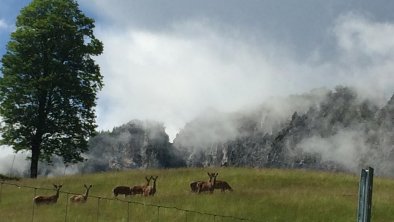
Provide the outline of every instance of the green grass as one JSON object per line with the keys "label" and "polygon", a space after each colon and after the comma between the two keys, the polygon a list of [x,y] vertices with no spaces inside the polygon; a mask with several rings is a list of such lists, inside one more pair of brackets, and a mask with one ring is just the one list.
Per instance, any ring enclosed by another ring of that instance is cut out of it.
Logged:
{"label": "green grass", "polygon": [[[71,204],[66,200],[70,195],[61,192],[58,202],[54,205],[34,206],[34,221],[44,222],[49,221],[114,221],[177,221],[237,221],[230,218],[222,218],[190,212],[181,211],[171,208],[156,208],[148,205],[159,205],[189,210],[251,219],[257,221],[293,221],[306,222],[329,221],[342,222],[356,221],[359,175],[298,170],[259,169],[245,168],[222,168],[218,169],[178,169],[156,170],[136,170],[47,178],[40,178],[36,180],[26,179],[10,182],[25,186],[52,188],[52,183],[64,185],[61,191],[76,193],[84,192],[83,184],[93,184],[90,194],[96,196],[105,197],[99,200],[90,196],[86,204]],[[16,187],[3,184],[1,188],[0,205],[0,218],[7,218],[3,221],[32,221],[34,189]],[[374,177],[372,221],[377,222],[394,221],[394,180]],[[144,177],[150,175],[159,175],[157,182],[157,194],[152,197],[135,196],[125,198],[121,195],[120,200],[137,202],[143,204],[129,203],[112,199],[112,189],[117,185],[137,185],[145,182]],[[218,179],[227,181],[235,191],[222,193],[218,189],[211,195],[190,193],[189,182],[196,180],[204,180],[208,178],[206,172],[219,171]],[[36,195],[52,195],[55,191],[36,189]]]}

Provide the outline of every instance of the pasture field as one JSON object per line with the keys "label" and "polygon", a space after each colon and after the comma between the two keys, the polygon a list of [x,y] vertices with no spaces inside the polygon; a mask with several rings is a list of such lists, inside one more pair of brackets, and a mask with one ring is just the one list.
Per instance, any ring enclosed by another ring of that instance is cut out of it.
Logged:
{"label": "pasture field", "polygon": [[[159,169],[135,170],[55,177],[51,178],[25,179],[18,181],[6,181],[1,184],[0,197],[0,221],[30,221],[43,222],[66,221],[150,221],[154,222],[159,221],[243,221],[235,219],[197,213],[198,212],[244,218],[254,221],[272,222],[277,221],[290,222],[315,222],[322,221],[343,222],[356,221],[359,175],[302,170],[263,169],[244,168],[183,168],[179,169]],[[380,178],[375,176],[373,194],[372,222],[385,222],[394,221],[394,180],[389,178]],[[157,180],[157,191],[155,196],[146,197],[139,195],[128,197],[120,196],[115,200],[111,190],[118,185],[132,186],[145,183],[145,176],[159,176]],[[212,194],[205,193],[201,194],[191,193],[189,183],[196,180],[208,180],[207,172],[219,172],[217,180],[225,180],[233,187],[233,192],[221,192],[217,190]],[[30,188],[26,187],[32,187],[52,189],[52,184],[63,184],[57,203],[52,205],[35,206],[32,200],[35,195],[53,195],[55,191]],[[84,184],[93,185],[90,191],[90,196],[85,204],[70,203],[68,199],[72,193],[84,193]],[[20,186],[9,185],[4,183],[14,183]],[[190,210],[190,212],[184,211],[178,209]],[[157,207],[165,206],[174,208]]]}

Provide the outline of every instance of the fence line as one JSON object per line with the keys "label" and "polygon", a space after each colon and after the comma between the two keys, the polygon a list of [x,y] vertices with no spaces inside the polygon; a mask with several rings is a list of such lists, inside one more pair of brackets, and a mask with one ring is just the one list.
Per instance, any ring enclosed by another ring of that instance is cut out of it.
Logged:
{"label": "fence line", "polygon": [[[144,203],[130,200],[125,200],[114,198],[103,197],[101,196],[89,195],[90,198],[97,198],[97,221],[99,221],[100,213],[100,200],[116,201],[126,203],[128,204],[127,209],[128,210],[127,215],[127,220],[130,221],[130,204],[146,206],[147,207],[152,207],[157,208],[158,221],[160,221],[160,208],[167,209],[172,209],[177,211],[181,211],[185,213],[185,221],[188,222],[188,214],[190,213],[202,215],[209,216],[213,217],[213,221],[216,221],[216,217],[231,219],[239,221],[246,221],[255,222],[255,220],[227,215],[223,215],[193,210],[179,208],[179,207],[159,205],[155,204],[148,203]],[[37,190],[48,190],[52,191],[53,189],[49,188],[45,188],[21,185],[14,183],[9,183],[1,180],[0,193],[0,204],[2,199],[2,191],[3,185],[15,186],[19,188],[25,188],[34,189],[34,194],[33,198],[36,196]],[[80,193],[75,193],[63,191],[59,191],[59,192],[67,195],[65,214],[65,222],[67,222],[68,210],[68,200],[69,195],[77,195]],[[31,221],[34,222],[35,206],[34,201],[33,201],[32,212],[32,216]]]}

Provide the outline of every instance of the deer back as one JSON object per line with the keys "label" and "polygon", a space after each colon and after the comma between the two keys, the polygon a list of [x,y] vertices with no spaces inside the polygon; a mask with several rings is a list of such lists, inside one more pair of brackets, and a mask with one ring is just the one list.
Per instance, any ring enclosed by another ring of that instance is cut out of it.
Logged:
{"label": "deer back", "polygon": [[227,190],[232,191],[234,190],[231,187],[226,181],[216,180],[214,187],[216,189],[221,189],[223,191]]}
{"label": "deer back", "polygon": [[132,193],[130,187],[126,186],[118,186],[113,189],[113,193],[115,197],[119,195],[120,194],[127,196],[127,195],[131,195]]}

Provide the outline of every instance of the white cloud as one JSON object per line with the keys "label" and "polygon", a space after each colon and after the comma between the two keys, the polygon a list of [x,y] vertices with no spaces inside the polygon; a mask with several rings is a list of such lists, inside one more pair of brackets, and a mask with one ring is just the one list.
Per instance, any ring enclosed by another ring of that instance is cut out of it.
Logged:
{"label": "white cloud", "polygon": [[339,51],[337,63],[331,64],[341,75],[345,83],[358,87],[360,91],[367,95],[382,95],[386,98],[393,94],[394,84],[394,40],[390,37],[394,35],[394,23],[381,23],[372,21],[360,15],[349,13],[339,18],[333,30],[338,44]]}
{"label": "white cloud", "polygon": [[394,25],[391,23],[380,23],[371,21],[360,15],[350,13],[339,18],[334,29],[338,42],[339,47],[347,54],[358,57],[362,56],[375,57],[371,59],[382,59],[386,58],[391,59],[394,57],[394,39],[389,37],[394,34]]}
{"label": "white cloud", "polygon": [[[99,123],[102,128],[109,128],[126,122],[134,118],[159,120],[164,122],[173,135],[188,121],[207,108],[213,108],[223,111],[233,111],[244,107],[261,103],[266,97],[305,91],[323,84],[324,80],[312,73],[310,67],[297,64],[290,59],[287,50],[267,40],[266,45],[258,47],[231,33],[222,34],[204,22],[194,22],[175,25],[173,31],[165,33],[156,33],[145,31],[132,30],[110,31],[98,30],[98,34],[104,42],[105,52],[99,59],[105,79],[105,87],[100,96]],[[308,78],[315,82],[314,87],[303,80]]]}
{"label": "white cloud", "polygon": [[310,137],[312,138],[307,138],[300,142],[297,147],[305,152],[310,153],[319,153],[323,161],[333,161],[340,164],[348,169],[356,172],[359,166],[360,161],[361,157],[365,155],[368,151],[368,148],[365,144],[363,140],[363,135],[362,131],[358,130],[340,130],[334,135],[330,137],[324,138],[316,136]]}
{"label": "white cloud", "polygon": [[[356,86],[370,98],[380,94],[388,97],[394,87],[394,54],[392,50],[394,43],[390,36],[394,34],[393,24],[372,22],[363,17],[346,15],[339,18],[333,29],[339,50],[335,61],[317,61],[300,63],[294,56],[298,54],[280,42],[270,39],[259,39],[258,43],[251,40],[247,33],[241,34],[230,27],[223,28],[220,24],[214,24],[207,20],[182,22],[174,25],[172,30],[157,32],[127,28],[121,30],[97,29],[97,35],[104,41],[105,51],[99,60],[105,79],[105,88],[100,94],[98,114],[100,128],[108,129],[134,119],[151,119],[163,121],[172,137],[188,121],[207,108],[212,108],[222,111],[232,111],[261,103],[270,96],[285,95],[304,92],[324,86],[331,88],[338,84]],[[364,60],[373,61],[366,64]]]}
{"label": "white cloud", "polygon": [[9,26],[5,21],[4,19],[0,19],[0,30],[3,29],[7,29]]}

